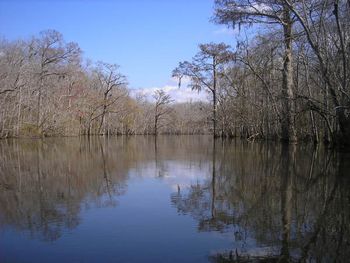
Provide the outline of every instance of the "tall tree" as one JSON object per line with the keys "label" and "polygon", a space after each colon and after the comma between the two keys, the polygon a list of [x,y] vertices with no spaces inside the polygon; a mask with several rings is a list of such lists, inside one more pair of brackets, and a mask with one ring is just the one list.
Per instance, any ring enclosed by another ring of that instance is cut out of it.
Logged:
{"label": "tall tree", "polygon": [[283,78],[281,90],[282,101],[281,136],[283,141],[296,142],[296,134],[294,116],[295,112],[293,86],[292,46],[293,40],[293,20],[287,4],[282,1],[276,0],[215,0],[215,16],[214,20],[219,23],[232,25],[251,24],[260,24],[258,23],[282,25],[284,38],[283,39],[285,49],[284,52]]}
{"label": "tall tree", "polygon": [[99,115],[100,119],[100,122],[98,130],[98,134],[101,134],[102,129],[104,125],[104,129],[103,134],[107,134],[108,130],[106,118],[107,113],[112,112],[109,108],[117,102],[117,101],[126,96],[126,91],[122,89],[127,83],[126,77],[119,72],[119,66],[115,64],[110,64],[102,62],[99,62],[95,70],[97,88],[101,90],[102,94],[102,105],[101,103],[102,110]]}
{"label": "tall tree", "polygon": [[192,62],[185,61],[179,63],[179,66],[173,70],[173,77],[179,78],[179,87],[181,84],[182,77],[189,77],[191,81],[189,85],[193,90],[199,91],[204,89],[210,92],[212,96],[212,111],[213,133],[214,137],[218,136],[217,129],[217,100],[218,84],[219,72],[222,71],[224,64],[228,62],[232,58],[232,54],[229,50],[230,46],[223,43],[217,44],[213,43],[201,44],[199,46],[200,51],[193,57]]}
{"label": "tall tree", "polygon": [[40,38],[34,38],[31,43],[29,48],[30,50],[29,58],[36,76],[37,84],[36,93],[37,91],[37,129],[39,134],[43,134],[43,127],[47,119],[45,115],[48,113],[43,110],[44,99],[48,104],[48,88],[51,87],[54,82],[51,78],[63,78],[67,73],[62,66],[65,63],[79,63],[81,52],[79,46],[75,43],[65,43],[62,34],[54,30],[48,30],[40,32]]}
{"label": "tall tree", "polygon": [[[349,19],[350,8],[349,1],[330,0],[312,1],[297,1],[283,0],[284,5],[288,8],[295,18],[301,28],[301,33],[306,39],[317,58],[321,75],[324,81],[325,87],[329,93],[332,102],[334,106],[337,123],[340,129],[340,135],[338,136],[342,145],[350,146],[350,64],[350,17]],[[317,112],[323,112],[322,108],[316,107]]]}
{"label": "tall tree", "polygon": [[169,105],[172,101],[170,95],[168,95],[163,91],[165,90],[156,90],[153,95],[154,100],[155,98],[154,113],[154,135],[157,136],[159,131],[160,126],[160,122],[165,118],[167,114],[169,114],[172,110],[169,106]]}

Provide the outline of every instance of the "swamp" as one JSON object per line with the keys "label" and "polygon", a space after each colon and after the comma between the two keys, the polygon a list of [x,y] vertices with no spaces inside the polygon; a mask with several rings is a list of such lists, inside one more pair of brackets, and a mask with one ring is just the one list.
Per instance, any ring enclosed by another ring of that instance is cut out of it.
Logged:
{"label": "swamp", "polygon": [[48,138],[43,140],[23,139],[0,140],[0,262],[98,262],[101,258],[106,262],[346,262],[350,255],[349,243],[350,229],[350,177],[349,154],[331,151],[322,146],[273,144],[265,142],[250,142],[239,140],[213,140],[212,136],[132,136],[134,137]]}

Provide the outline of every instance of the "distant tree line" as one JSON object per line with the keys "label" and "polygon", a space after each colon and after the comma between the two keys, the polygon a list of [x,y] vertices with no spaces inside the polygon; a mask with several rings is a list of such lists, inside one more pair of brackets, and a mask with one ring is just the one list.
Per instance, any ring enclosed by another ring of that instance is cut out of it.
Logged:
{"label": "distant tree line", "polygon": [[163,90],[156,90],[153,102],[142,96],[133,97],[129,95],[126,78],[120,71],[118,65],[99,62],[93,64],[85,62],[82,57],[82,53],[78,45],[74,43],[66,43],[59,32],[52,30],[42,31],[38,36],[26,41],[14,41],[0,40],[0,138],[28,136],[32,137],[53,136],[135,134],[153,134],[158,133],[181,134],[193,134],[208,133],[207,107],[206,103],[181,103],[175,104]]}
{"label": "distant tree line", "polygon": [[119,70],[119,66],[101,62],[93,64],[84,62],[78,44],[64,42],[62,35],[54,30],[45,31],[28,41],[0,41],[0,137],[20,136],[142,134],[196,134],[211,133],[218,137],[240,137],[248,139],[278,139],[289,142],[303,141],[350,144],[350,6],[348,1],[336,0],[293,1],[289,0],[216,0],[213,19],[215,23],[237,27],[252,26],[255,36],[237,41],[235,48],[222,43],[200,44],[198,52],[191,61],[181,62],[172,73],[180,82],[185,78],[190,79],[189,87],[195,90],[206,90],[211,98],[211,102],[183,103],[174,103],[169,95],[160,90],[155,92],[153,102],[141,96],[134,98],[129,95],[126,78]]}

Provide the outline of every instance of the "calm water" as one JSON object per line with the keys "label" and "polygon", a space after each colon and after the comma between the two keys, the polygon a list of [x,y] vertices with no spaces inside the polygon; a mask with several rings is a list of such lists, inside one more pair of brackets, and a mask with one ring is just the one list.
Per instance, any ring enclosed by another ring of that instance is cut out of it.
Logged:
{"label": "calm water", "polygon": [[350,156],[302,145],[287,148],[275,144],[249,143],[238,141],[213,142],[210,137],[183,136],[179,137],[159,137],[156,143],[153,137],[111,138],[94,138],[89,140],[76,138],[36,140],[20,140],[0,141],[0,262],[213,262],[228,262],[238,257],[241,261],[268,259],[272,262],[294,261],[309,262],[348,262],[350,255]]}

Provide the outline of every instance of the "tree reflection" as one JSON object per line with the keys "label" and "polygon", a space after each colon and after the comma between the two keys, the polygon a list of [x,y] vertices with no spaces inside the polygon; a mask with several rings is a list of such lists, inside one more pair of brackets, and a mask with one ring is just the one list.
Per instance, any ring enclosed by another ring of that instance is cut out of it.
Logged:
{"label": "tree reflection", "polygon": [[329,152],[322,149],[315,149],[304,146],[274,146],[266,144],[248,144],[241,142],[235,142],[231,143],[227,142],[220,147],[213,145],[212,160],[212,178],[202,183],[195,184],[172,195],[171,199],[180,214],[189,214],[198,221],[198,231],[216,231],[232,233],[234,240],[234,247],[229,251],[218,252],[210,257],[213,262],[289,262],[330,261],[345,262],[350,255],[349,242],[350,216],[349,193],[349,179],[346,175],[350,171],[348,154]]}
{"label": "tree reflection", "polygon": [[[43,140],[0,140],[0,228],[12,228],[19,232],[29,233],[32,237],[47,240],[57,240],[65,231],[73,229],[79,225],[82,220],[80,216],[82,210],[91,206],[102,207],[116,206],[118,202],[118,197],[125,193],[130,170],[134,169],[137,176],[147,176],[150,171],[152,176],[162,178],[167,176],[169,168],[169,160],[174,159],[181,162],[186,161],[189,165],[207,162],[207,146],[205,138],[184,137],[180,140],[175,137],[166,137],[158,136],[157,141],[152,137],[127,137],[119,138],[113,137],[108,139],[100,137],[74,138],[50,138]],[[152,169],[143,174],[142,172],[145,165],[151,165]],[[154,173],[153,163],[155,163],[156,173]],[[150,153],[154,146],[154,155]]]}
{"label": "tree reflection", "polygon": [[[75,228],[80,222],[79,214],[82,208],[94,203],[98,206],[108,206],[116,204],[115,197],[123,193],[126,185],[128,162],[117,162],[117,152],[112,150],[100,140],[83,140],[79,141],[75,140],[54,140],[48,143],[44,141],[9,141],[1,143],[0,182],[0,224],[11,226],[17,230],[29,232],[31,236],[48,240],[55,240],[61,236],[62,231]],[[107,202],[101,202],[104,194],[108,194],[109,198]]]}
{"label": "tree reflection", "polygon": [[281,207],[282,229],[282,245],[281,249],[280,262],[288,262],[290,257],[289,244],[290,240],[292,219],[292,213],[293,191],[293,184],[294,180],[293,176],[295,169],[295,145],[289,145],[283,144],[281,148],[282,149],[281,154],[282,158],[281,159],[281,184],[280,188],[281,198]]}
{"label": "tree reflection", "polygon": [[349,155],[301,145],[296,147],[231,141],[216,142],[198,137],[158,137],[156,142],[153,137],[68,139],[28,140],[0,141],[0,226],[31,234],[35,238],[50,240],[58,239],[65,231],[75,228],[82,221],[80,217],[82,210],[92,205],[97,207],[114,206],[118,204],[118,197],[126,192],[128,176],[151,176],[169,184],[174,190],[170,200],[180,214],[190,214],[198,223],[197,227],[200,232],[214,231],[231,235],[234,242],[230,250],[217,251],[211,258],[214,262],[232,262],[267,261],[274,262],[345,261],[350,257],[349,244],[350,198]]}

